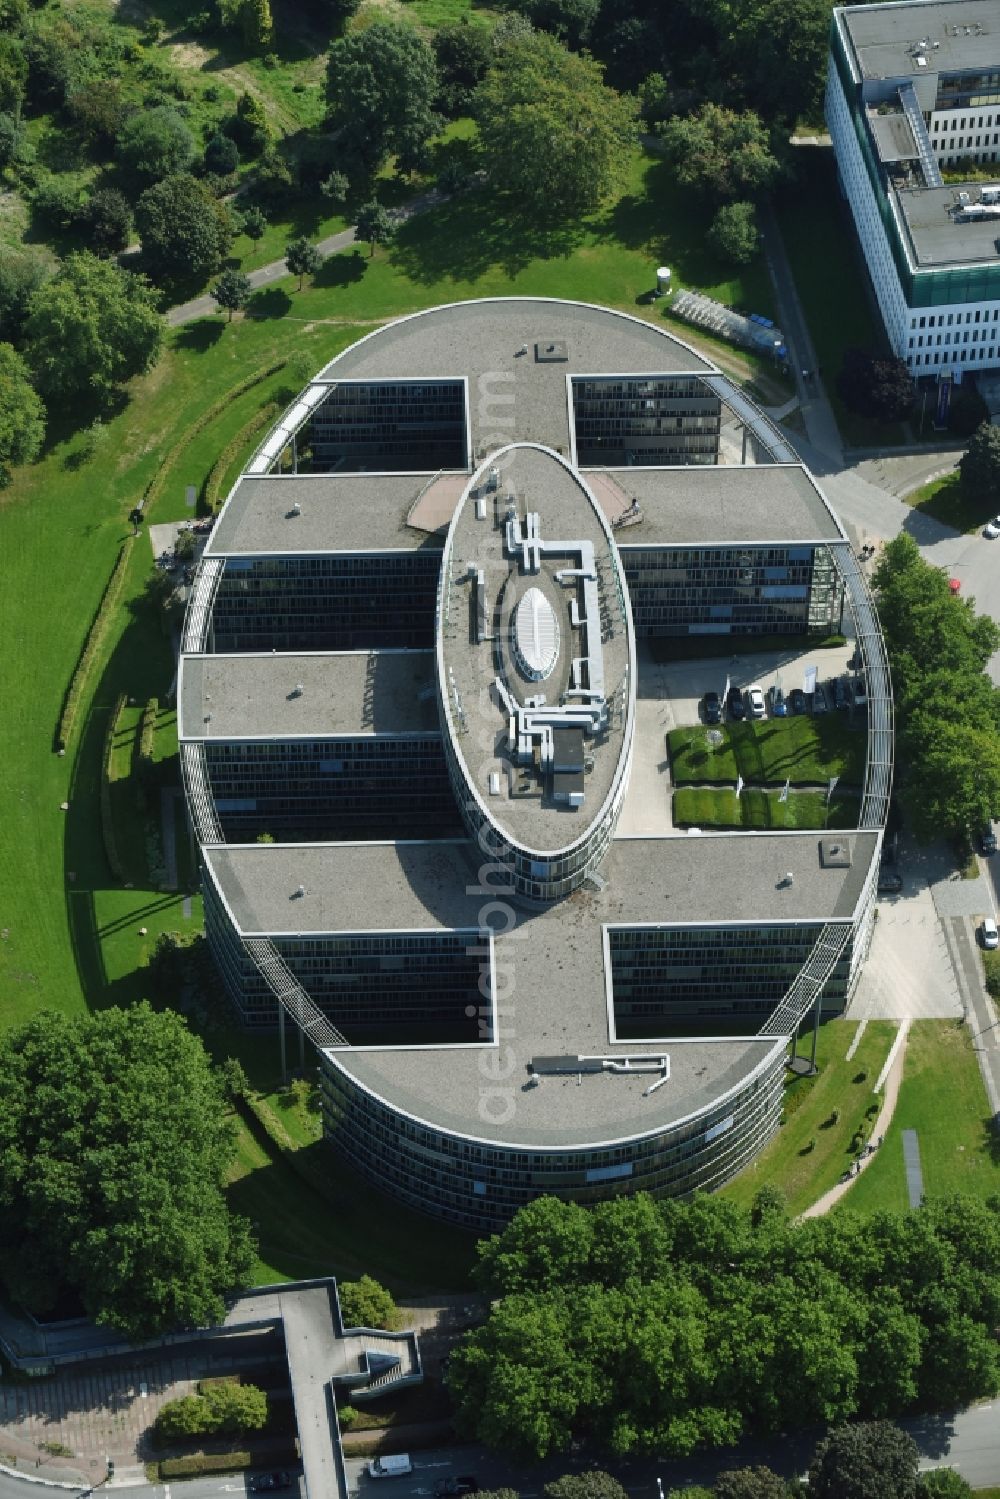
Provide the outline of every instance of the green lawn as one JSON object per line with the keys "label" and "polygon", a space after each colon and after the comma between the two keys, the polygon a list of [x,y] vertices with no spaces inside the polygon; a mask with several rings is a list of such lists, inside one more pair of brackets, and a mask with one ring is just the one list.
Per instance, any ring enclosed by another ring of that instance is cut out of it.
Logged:
{"label": "green lawn", "polygon": [[967,534],[977,533],[998,511],[1000,500],[995,495],[989,502],[973,501],[964,491],[959,473],[955,471],[924,485],[903,497],[906,503],[946,525]]}
{"label": "green lawn", "polygon": [[[838,774],[846,784],[860,784],[864,767],[867,741],[862,722],[852,728],[845,714],[831,713],[817,716],[805,715],[721,725],[716,731],[699,725],[671,730],[667,739],[674,785],[735,783],[738,772],[747,784],[772,783],[781,786],[788,777],[796,785],[817,785]],[[722,734],[722,742],[714,746],[708,738],[709,732]]]}
{"label": "green lawn", "polygon": [[[724,1195],[746,1206],[764,1183],[784,1192],[790,1213],[800,1213],[835,1184],[851,1161],[850,1142],[856,1128],[865,1120],[866,1111],[875,1101],[872,1091],[896,1033],[896,1024],[888,1021],[869,1022],[854,1058],[848,1063],[846,1053],[856,1032],[856,1022],[837,1018],[821,1025],[817,1049],[818,1074],[812,1079],[788,1075],[785,1085],[784,1121],[775,1139],[738,1178],[722,1190]],[[800,1040],[799,1051],[808,1051],[811,1044],[811,1033]],[[833,1122],[833,1110],[839,1110],[839,1119]]]}
{"label": "green lawn", "polygon": [[984,1199],[1000,1192],[1000,1138],[991,1131],[989,1107],[969,1029],[962,1021],[914,1021],[907,1037],[903,1079],[895,1112],[881,1150],[837,1208],[869,1213],[880,1209],[905,1210],[908,1206],[901,1137],[904,1128],[917,1131],[925,1195],[931,1197],[961,1191]]}
{"label": "green lawn", "polygon": [[884,425],[847,413],[836,391],[836,380],[848,347],[880,348],[883,341],[872,310],[871,296],[860,261],[850,213],[838,186],[831,147],[802,147],[793,154],[799,171],[795,181],[778,199],[776,211],[798,293],[802,303],[826,391],[832,405],[845,443],[852,446],[887,446],[902,443],[906,438],[901,424]]}
{"label": "green lawn", "polygon": [[857,825],[859,806],[857,798],[833,793],[828,810],[826,795],[821,792],[791,792],[785,802],[780,801],[780,788],[764,789],[744,788],[737,801],[735,786],[723,789],[704,789],[682,788],[673,794],[672,815],[675,826],[771,829],[848,828]]}

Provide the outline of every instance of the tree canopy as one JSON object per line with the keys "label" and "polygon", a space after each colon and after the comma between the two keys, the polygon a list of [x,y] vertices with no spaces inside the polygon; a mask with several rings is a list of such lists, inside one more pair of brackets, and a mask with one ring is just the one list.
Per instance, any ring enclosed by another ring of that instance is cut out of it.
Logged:
{"label": "tree canopy", "polygon": [[263,1429],[268,1420],[268,1404],[265,1392],[252,1384],[237,1383],[234,1379],[206,1382],[198,1392],[165,1403],[158,1414],[155,1423],[158,1433],[168,1440],[220,1433],[233,1433]]}
{"label": "tree canopy", "polygon": [[[649,1452],[683,1457],[699,1446],[730,1445],[746,1431],[762,1433],[971,1398],[972,1389],[994,1391],[1000,1379],[1000,1348],[989,1340],[1000,1309],[1000,1288],[992,1265],[1000,1247],[1000,1201],[935,1200],[917,1212],[862,1220],[848,1216],[792,1223],[773,1200],[758,1214],[715,1197],[657,1203],[641,1195],[590,1209],[542,1198],[519,1212],[505,1231],[481,1245],[476,1283],[493,1304],[488,1319],[450,1356],[448,1378],[461,1430],[493,1446],[541,1459],[580,1443],[618,1455]],[[766,1479],[757,1474],[754,1493],[764,1494]]]}
{"label": "tree canopy", "polygon": [[88,1314],[137,1340],[171,1330],[219,1322],[224,1312],[224,1294],[247,1284],[254,1250],[246,1221],[230,1215],[222,1189],[235,1147],[234,1135],[204,1047],[174,1012],[155,1013],[145,1002],[126,1010],[113,1008],[79,1019],[44,1011],[0,1038],[0,1265],[8,1294],[31,1310],[46,1310],[66,1288],[76,1292]]}
{"label": "tree canopy", "polygon": [[305,275],[314,275],[322,263],[322,256],[317,246],[303,235],[292,240],[285,248],[285,259],[289,271],[299,276],[299,290],[301,290]]}
{"label": "tree canopy", "polygon": [[118,135],[117,154],[122,164],[144,182],[150,183],[172,174],[186,172],[193,162],[196,152],[194,139],[180,114],[171,106],[161,105],[151,109],[139,111],[127,120]]}
{"label": "tree canopy", "polygon": [[975,500],[982,502],[987,508],[1000,510],[1000,428],[986,421],[979,425],[970,439],[968,446],[959,463],[962,487]]}
{"label": "tree canopy", "polygon": [[912,538],[903,533],[885,547],[874,577],[880,619],[890,660],[895,700],[899,799],[918,837],[935,838],[945,831],[973,833],[1000,807],[1000,694],[985,672],[986,664],[1000,644],[1000,628],[990,617],[976,614],[972,600],[952,594],[946,572],[925,562]]}
{"label": "tree canopy", "polygon": [[455,117],[470,112],[475,88],[482,79],[493,57],[493,48],[489,31],[482,26],[464,21],[437,29],[432,40],[439,76],[439,89],[438,106],[446,116]]}
{"label": "tree canopy", "polygon": [[391,1293],[372,1277],[364,1274],[357,1282],[341,1282],[338,1286],[342,1317],[345,1327],[392,1328],[396,1323],[397,1309]]}
{"label": "tree canopy", "polygon": [[106,399],[120,383],[149,369],[155,361],[161,345],[163,325],[146,280],[86,251],[69,256],[57,274],[34,291],[23,331],[27,359],[39,390],[47,400],[90,391]]}
{"label": "tree canopy", "polygon": [[571,52],[545,33],[529,34],[502,47],[475,93],[474,107],[479,124],[483,162],[493,187],[520,203],[543,226],[577,218],[595,210],[623,181],[636,129],[636,104],[604,86],[601,65]]}
{"label": "tree canopy", "polygon": [[330,49],[327,76],[327,92],[330,128],[339,133],[339,144],[345,159],[357,162],[365,173],[372,175],[394,154],[405,169],[417,164],[427,142],[441,123],[433,107],[438,93],[438,75],[434,54],[427,42],[410,27],[379,20],[368,27],[336,40]]}
{"label": "tree canopy", "polygon": [[748,263],[756,254],[759,243],[759,235],[756,222],[756,210],[754,204],[744,201],[722,204],[716,214],[706,237],[714,253],[722,260],[736,265]]}
{"label": "tree canopy", "polygon": [[205,185],[189,175],[179,174],[164,179],[145,191],[138,200],[135,216],[142,247],[143,262],[157,279],[202,281],[217,271],[233,237],[235,225],[228,207],[215,200]]}
{"label": "tree canopy", "polygon": [[845,351],[843,366],[837,377],[837,390],[846,407],[857,414],[885,422],[895,422],[905,419],[911,412],[914,400],[914,380],[903,361],[894,357],[880,355],[867,349],[850,348]]}
{"label": "tree canopy", "polygon": [[712,201],[758,200],[772,188],[782,175],[782,165],[774,153],[769,130],[752,110],[738,112],[713,103],[707,103],[689,116],[674,116],[658,127],[666,156],[672,165],[678,182],[695,190]]}
{"label": "tree canopy", "polygon": [[394,221],[388,210],[381,203],[373,199],[359,207],[356,217],[356,236],[358,240],[369,243],[370,249],[370,258],[374,256],[376,246],[381,243],[387,243],[392,237],[395,225]]}
{"label": "tree canopy", "polygon": [[589,39],[601,9],[601,0],[513,0],[511,8],[527,17],[534,26],[549,33],[570,47],[575,49],[584,45]]}
{"label": "tree canopy", "polygon": [[29,367],[10,343],[0,343],[0,488],[10,483],[14,467],[35,460],[44,438],[45,416],[43,403],[31,384]]}
{"label": "tree canopy", "polygon": [[231,268],[223,272],[216,285],[211,288],[211,294],[218,306],[228,312],[228,321],[231,322],[233,313],[245,307],[251,295],[251,283],[247,276],[235,269]]}
{"label": "tree canopy", "polygon": [[808,1473],[809,1493],[817,1499],[913,1499],[917,1491],[918,1450],[913,1438],[889,1422],[879,1421],[840,1426],[817,1445]]}

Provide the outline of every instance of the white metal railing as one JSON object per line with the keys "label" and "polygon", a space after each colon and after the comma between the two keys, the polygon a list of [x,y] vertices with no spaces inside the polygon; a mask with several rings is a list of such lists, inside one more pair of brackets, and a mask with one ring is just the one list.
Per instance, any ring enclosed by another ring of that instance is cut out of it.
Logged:
{"label": "white metal railing", "polygon": [[224,559],[203,558],[197,573],[187,607],[182,637],[182,651],[186,653],[199,653],[205,651],[211,627],[214,603],[225,565]]}
{"label": "white metal railing", "polygon": [[821,931],[808,960],[783,998],[757,1033],[762,1037],[777,1037],[792,1034],[819,996],[850,941],[853,931],[852,922],[827,924]]}
{"label": "white metal railing", "polygon": [[892,786],[894,746],[893,706],[890,667],[874,601],[864,574],[849,543],[839,542],[830,545],[830,553],[849,596],[866,683],[868,727],[867,756],[858,827],[867,831],[881,831],[886,823]]}
{"label": "white metal railing", "polygon": [[273,942],[266,938],[244,938],[244,948],[281,1007],[319,1049],[348,1045],[346,1039],[329,1021],[288,968]]}
{"label": "white metal railing", "polygon": [[199,844],[204,845],[222,844],[225,840],[216,812],[214,799],[209,782],[203,742],[182,742],[179,747],[182,776],[189,809],[194,823]]}

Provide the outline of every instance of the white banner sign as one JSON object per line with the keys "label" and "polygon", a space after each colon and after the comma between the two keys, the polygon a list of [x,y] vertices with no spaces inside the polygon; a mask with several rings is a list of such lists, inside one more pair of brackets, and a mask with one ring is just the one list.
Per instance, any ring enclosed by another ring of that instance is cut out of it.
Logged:
{"label": "white banner sign", "polygon": [[806,695],[810,695],[815,692],[817,683],[817,667],[813,665],[804,667],[803,690]]}

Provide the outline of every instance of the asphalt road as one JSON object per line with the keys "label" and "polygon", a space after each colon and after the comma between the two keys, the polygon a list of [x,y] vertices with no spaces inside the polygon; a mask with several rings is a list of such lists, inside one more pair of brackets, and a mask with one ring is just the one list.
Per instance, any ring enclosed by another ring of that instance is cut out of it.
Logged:
{"label": "asphalt road", "polygon": [[[236,1496],[241,1499],[252,1493],[249,1479],[239,1475],[227,1475],[190,1479],[166,1484],[100,1485],[91,1491],[84,1487],[62,1487],[38,1482],[0,1472],[0,1499],[77,1499],[81,1495],[93,1493],[94,1499],[152,1499],[220,1499],[224,1496]],[[299,1481],[296,1476],[292,1487],[277,1492],[274,1499],[300,1499]]]}

